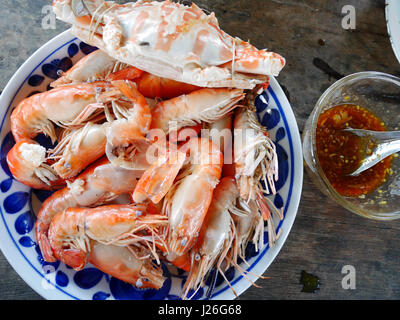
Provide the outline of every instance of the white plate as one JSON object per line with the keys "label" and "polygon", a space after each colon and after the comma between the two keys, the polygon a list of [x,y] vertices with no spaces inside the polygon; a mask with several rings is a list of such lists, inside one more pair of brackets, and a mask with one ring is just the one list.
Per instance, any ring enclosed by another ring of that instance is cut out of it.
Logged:
{"label": "white plate", "polygon": [[[16,73],[5,88],[0,98],[0,117],[1,121],[0,142],[1,147],[0,152],[1,165],[0,170],[0,247],[3,253],[17,273],[37,292],[47,299],[177,299],[184,279],[185,275],[170,267],[163,268],[168,278],[160,291],[150,290],[138,290],[127,284],[106,275],[89,265],[84,270],[77,272],[60,263],[50,264],[44,262],[37,246],[33,230],[34,215],[47,193],[32,190],[11,178],[5,159],[8,151],[14,143],[10,130],[10,123],[9,119],[12,109],[23,99],[34,92],[46,90],[47,86],[57,74],[57,70],[67,68],[93,49],[74,37],[69,30],[51,40],[31,56]],[[263,124],[267,125],[272,138],[276,142],[280,164],[280,179],[278,183],[278,194],[270,197],[279,206],[284,206],[284,220],[276,223],[277,229],[281,229],[281,237],[272,249],[266,245],[258,254],[248,250],[250,267],[242,266],[256,274],[263,274],[278,254],[288,235],[296,216],[302,188],[303,172],[302,150],[299,133],[295,118],[289,103],[276,79],[271,79],[271,86],[257,101],[258,113]],[[235,290],[239,295],[249,287],[250,283],[236,272],[231,270],[226,274]],[[234,295],[226,283],[219,282],[213,293],[211,299],[235,299]],[[205,299],[207,290],[205,288],[196,295],[196,299]],[[248,275],[254,280],[254,276]]]}
{"label": "white plate", "polygon": [[386,14],[387,26],[389,35],[393,50],[399,62],[400,62],[400,0],[386,0]]}

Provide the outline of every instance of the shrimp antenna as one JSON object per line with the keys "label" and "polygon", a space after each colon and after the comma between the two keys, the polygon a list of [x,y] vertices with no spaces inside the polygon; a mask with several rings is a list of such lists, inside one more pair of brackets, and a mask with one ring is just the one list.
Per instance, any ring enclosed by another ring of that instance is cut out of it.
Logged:
{"label": "shrimp antenna", "polygon": [[211,270],[211,273],[208,278],[209,279],[211,278],[210,284],[207,291],[206,296],[207,299],[211,299],[211,297],[214,291],[216,286],[217,278],[218,273],[216,269],[215,268]]}
{"label": "shrimp antenna", "polygon": [[230,288],[235,295],[237,299],[238,298],[238,294],[236,292],[233,288],[230,282],[226,277],[224,273],[220,267],[219,265],[218,270]]}

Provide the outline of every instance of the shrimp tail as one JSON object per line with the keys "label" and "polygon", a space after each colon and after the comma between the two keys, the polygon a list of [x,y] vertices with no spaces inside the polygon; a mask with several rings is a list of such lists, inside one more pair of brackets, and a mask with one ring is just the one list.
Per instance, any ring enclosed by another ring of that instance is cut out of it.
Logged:
{"label": "shrimp tail", "polygon": [[165,156],[161,156],[143,175],[140,179],[136,187],[132,197],[135,203],[141,203],[148,198],[155,204],[159,203],[166,194],[173,184],[173,183],[184,163],[185,159],[185,154],[176,149],[169,148]]}
{"label": "shrimp tail", "polygon": [[43,258],[46,262],[52,263],[57,261],[57,259],[53,256],[53,252],[49,241],[46,235],[42,234],[37,234],[37,241],[42,254]]}
{"label": "shrimp tail", "polygon": [[89,256],[89,262],[102,271],[116,278],[133,285],[141,289],[159,289],[163,286],[165,279],[163,276],[162,268],[151,261],[151,258],[144,259],[139,256],[144,254],[140,248],[132,246],[122,247],[110,245],[106,245],[96,242],[93,246]]}
{"label": "shrimp tail", "polygon": [[64,263],[72,268],[76,271],[80,271],[81,270],[87,265],[88,261],[88,257],[87,253],[77,249],[65,249],[59,257],[59,260],[64,262]]}

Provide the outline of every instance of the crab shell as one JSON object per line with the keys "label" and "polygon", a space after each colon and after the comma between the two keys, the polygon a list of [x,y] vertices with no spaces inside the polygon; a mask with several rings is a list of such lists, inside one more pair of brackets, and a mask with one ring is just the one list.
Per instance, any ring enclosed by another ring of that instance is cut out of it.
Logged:
{"label": "crab shell", "polygon": [[277,76],[285,64],[285,59],[276,53],[259,50],[248,43],[232,37],[220,29],[214,13],[208,15],[195,5],[187,6],[169,1],[159,2],[153,2],[141,1],[119,5],[112,2],[101,0],[54,0],[53,5],[57,18],[73,25],[72,33],[85,42],[97,47],[119,61],[133,66],[158,76],[192,84],[201,87],[234,87],[242,89],[253,89],[256,85],[267,82],[269,76]]}

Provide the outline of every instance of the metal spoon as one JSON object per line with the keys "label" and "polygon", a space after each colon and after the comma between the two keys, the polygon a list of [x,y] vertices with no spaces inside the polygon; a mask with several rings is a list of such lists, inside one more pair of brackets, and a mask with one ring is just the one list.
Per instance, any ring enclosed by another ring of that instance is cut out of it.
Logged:
{"label": "metal spoon", "polygon": [[342,131],[353,133],[352,134],[356,135],[365,141],[367,143],[364,145],[368,145],[368,142],[372,142],[375,147],[371,150],[372,152],[371,154],[362,160],[361,165],[352,173],[348,175],[352,176],[356,176],[368,169],[372,167],[379,162],[385,158],[391,155],[400,151],[400,131],[375,131],[359,129],[354,129],[349,127]]}

